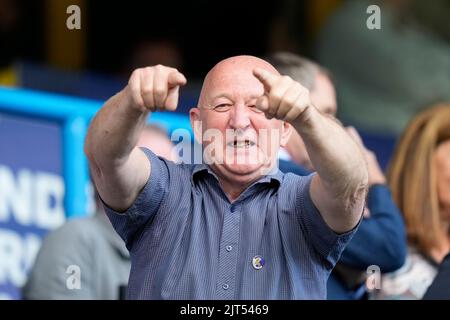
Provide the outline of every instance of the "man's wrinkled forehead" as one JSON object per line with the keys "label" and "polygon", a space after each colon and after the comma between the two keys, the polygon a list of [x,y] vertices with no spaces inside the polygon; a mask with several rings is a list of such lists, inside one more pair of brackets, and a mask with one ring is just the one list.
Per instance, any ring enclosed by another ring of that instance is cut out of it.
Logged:
{"label": "man's wrinkled forehead", "polygon": [[244,93],[248,89],[249,93],[257,91],[261,94],[263,93],[263,86],[254,76],[252,71],[256,68],[262,68],[276,74],[279,74],[277,70],[269,63],[261,59],[250,56],[238,56],[223,60],[217,64],[210,70],[205,78],[202,88],[199,102],[214,95],[229,90],[231,94],[234,89]]}

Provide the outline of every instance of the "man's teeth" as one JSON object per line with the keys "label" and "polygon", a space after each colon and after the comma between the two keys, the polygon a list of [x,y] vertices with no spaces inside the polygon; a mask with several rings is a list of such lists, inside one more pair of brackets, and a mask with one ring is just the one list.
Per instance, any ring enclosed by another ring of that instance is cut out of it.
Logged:
{"label": "man's teeth", "polygon": [[250,141],[233,141],[235,142],[231,142],[227,145],[229,146],[237,148],[251,147],[255,145],[255,143]]}

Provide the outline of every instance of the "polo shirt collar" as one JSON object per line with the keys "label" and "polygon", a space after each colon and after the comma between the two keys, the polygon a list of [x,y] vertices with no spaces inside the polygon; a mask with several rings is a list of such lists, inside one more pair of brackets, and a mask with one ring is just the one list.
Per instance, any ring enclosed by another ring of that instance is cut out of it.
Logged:
{"label": "polo shirt collar", "polygon": [[[258,180],[252,184],[252,186],[256,184],[265,183],[274,183],[278,189],[283,179],[283,172],[278,169],[278,166],[274,166],[268,173],[268,174],[263,176]],[[198,164],[194,166],[192,173],[192,181],[195,183],[202,176],[209,173],[211,175],[218,181],[219,181],[218,177],[214,172],[209,165],[202,163],[203,164]]]}

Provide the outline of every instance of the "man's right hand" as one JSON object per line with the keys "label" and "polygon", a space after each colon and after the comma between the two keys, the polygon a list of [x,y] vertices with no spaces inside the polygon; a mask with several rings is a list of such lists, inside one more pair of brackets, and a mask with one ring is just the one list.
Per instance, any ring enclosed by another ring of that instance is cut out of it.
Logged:
{"label": "man's right hand", "polygon": [[117,211],[122,212],[131,206],[150,177],[151,165],[143,151],[135,147],[147,120],[147,116],[150,111],[161,110],[175,110],[178,103],[179,87],[186,84],[186,78],[174,68],[158,65],[151,67],[137,69],[132,73],[128,85],[120,92],[106,101],[104,105],[96,115],[90,125],[85,144],[86,154],[89,160],[92,176],[98,191],[104,202]]}
{"label": "man's right hand", "polygon": [[187,83],[185,76],[177,70],[177,69],[160,65],[150,67],[142,68],[134,70],[125,89],[131,102],[130,105],[144,112],[160,110],[161,111],[165,110],[174,111],[178,106],[179,88]]}

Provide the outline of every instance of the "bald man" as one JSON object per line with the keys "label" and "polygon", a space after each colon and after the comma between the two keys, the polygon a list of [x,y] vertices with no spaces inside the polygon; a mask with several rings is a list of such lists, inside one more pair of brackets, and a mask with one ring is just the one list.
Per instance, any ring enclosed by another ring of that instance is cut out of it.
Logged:
{"label": "bald man", "polygon": [[[104,202],[107,214],[130,251],[132,262],[128,293],[129,299],[326,299],[326,280],[345,246],[353,235],[362,215],[368,180],[366,164],[358,146],[338,123],[317,111],[311,103],[308,90],[288,77],[282,76],[266,61],[250,56],[237,56],[220,61],[205,77],[197,107],[189,112],[196,140],[204,145],[203,164],[176,164],[155,156],[150,150],[134,147],[149,113],[156,110],[176,110],[179,90],[187,81],[178,70],[161,65],[135,70],[125,88],[105,103],[90,125],[85,147],[96,186]],[[306,177],[281,173],[277,168],[277,150],[287,142],[293,129],[302,136],[317,173]]]}

